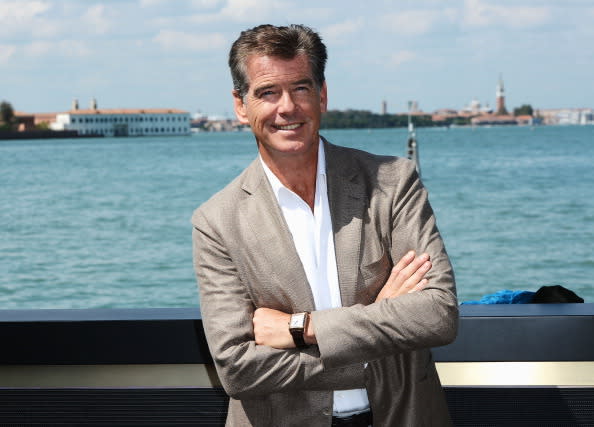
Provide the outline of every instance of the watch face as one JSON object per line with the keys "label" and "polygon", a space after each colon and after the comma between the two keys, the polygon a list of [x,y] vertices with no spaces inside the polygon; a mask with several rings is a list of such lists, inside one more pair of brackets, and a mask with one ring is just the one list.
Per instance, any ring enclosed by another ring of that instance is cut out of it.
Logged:
{"label": "watch face", "polygon": [[301,328],[305,325],[304,324],[305,313],[300,313],[292,315],[290,325],[291,328]]}

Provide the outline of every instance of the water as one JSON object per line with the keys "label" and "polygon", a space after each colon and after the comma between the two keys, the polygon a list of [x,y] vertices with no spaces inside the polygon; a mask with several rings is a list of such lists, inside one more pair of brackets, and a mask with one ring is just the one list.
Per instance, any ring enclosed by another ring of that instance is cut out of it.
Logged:
{"label": "water", "polygon": [[[154,138],[0,141],[0,309],[47,308],[184,307],[199,305],[191,257],[191,226],[189,220],[193,210],[236,175],[255,157],[256,149],[250,133],[214,133],[188,137]],[[534,290],[543,285],[562,284],[594,303],[594,127],[492,128],[418,129],[423,178],[456,272],[460,301],[469,300],[502,289]],[[331,141],[381,154],[405,154],[406,131],[402,129],[379,130],[332,130],[323,132]]]}

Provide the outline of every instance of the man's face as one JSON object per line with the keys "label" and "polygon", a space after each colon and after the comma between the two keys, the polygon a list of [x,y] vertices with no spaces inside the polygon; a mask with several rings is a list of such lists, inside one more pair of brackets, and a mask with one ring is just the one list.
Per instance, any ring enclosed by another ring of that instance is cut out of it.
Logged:
{"label": "man's face", "polygon": [[234,91],[235,113],[242,124],[249,124],[259,144],[259,150],[265,161],[283,158],[288,156],[303,155],[317,155],[317,151],[321,113],[326,111],[327,103],[327,91],[325,82],[321,90],[316,87],[308,60],[304,54],[288,60],[275,57],[254,55],[248,58],[247,63],[248,92],[243,99]]}

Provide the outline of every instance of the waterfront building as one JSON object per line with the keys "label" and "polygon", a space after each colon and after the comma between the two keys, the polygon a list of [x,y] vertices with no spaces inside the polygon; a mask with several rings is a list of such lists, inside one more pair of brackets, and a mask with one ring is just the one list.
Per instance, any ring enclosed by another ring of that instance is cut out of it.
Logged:
{"label": "waterfront building", "polygon": [[32,130],[35,129],[35,116],[31,114],[16,111],[18,112],[13,113],[17,123],[17,129],[19,132]]}
{"label": "waterfront building", "polygon": [[190,124],[191,132],[195,133],[200,132],[225,132],[246,131],[250,129],[248,125],[243,125],[236,119],[218,116],[208,116],[200,113],[196,113],[192,117]]}
{"label": "waterfront building", "polygon": [[471,118],[471,124],[474,126],[486,126],[509,125],[515,125],[519,124],[515,117],[510,115],[485,114]]}
{"label": "waterfront building", "polygon": [[538,114],[543,118],[544,124],[553,125],[590,125],[594,124],[594,109],[590,108],[564,108],[560,109],[539,109]]}
{"label": "waterfront building", "polygon": [[518,116],[514,116],[516,121],[518,125],[527,126],[529,126],[541,124],[541,122],[538,117],[534,117],[531,115],[516,115]]}
{"label": "waterfront building", "polygon": [[174,109],[97,109],[97,102],[93,98],[90,109],[78,109],[78,101],[73,101],[73,109],[67,112],[57,114],[54,122],[49,125],[52,130],[75,130],[81,135],[100,135],[108,137],[119,136],[154,136],[177,135],[190,135],[190,114],[185,111]]}

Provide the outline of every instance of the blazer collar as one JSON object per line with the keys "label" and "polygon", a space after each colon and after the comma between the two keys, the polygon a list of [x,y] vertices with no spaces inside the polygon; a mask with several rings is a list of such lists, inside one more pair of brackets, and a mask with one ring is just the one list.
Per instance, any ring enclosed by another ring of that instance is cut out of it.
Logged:
{"label": "blazer collar", "polygon": [[279,310],[290,313],[300,311],[312,311],[316,309],[313,297],[305,271],[293,242],[292,237],[271,186],[267,178],[258,157],[246,169],[241,189],[250,195],[241,202],[238,208],[246,224],[243,228],[246,232],[251,246],[250,251],[257,263],[257,275],[262,279],[258,285],[267,291],[260,293],[260,306]]}
{"label": "blazer collar", "polygon": [[359,267],[363,220],[367,206],[365,187],[360,169],[353,159],[352,152],[341,147],[336,146],[324,140],[326,149],[328,189],[328,194],[334,232],[335,248],[341,296],[343,306],[349,306],[357,303]]}
{"label": "blazer collar", "polygon": [[259,159],[257,156],[252,162],[246,169],[244,173],[244,178],[242,184],[242,189],[249,194],[254,194],[260,186],[268,184],[267,182],[265,174]]}

